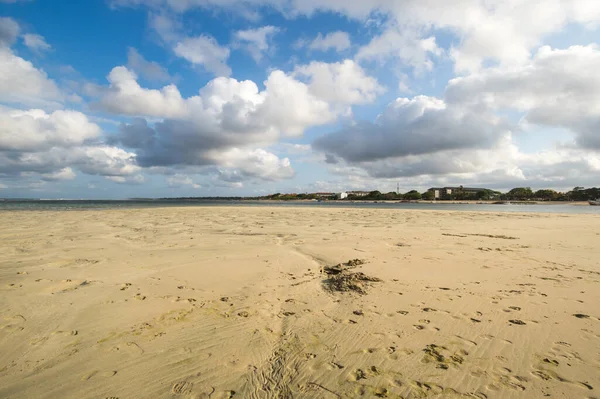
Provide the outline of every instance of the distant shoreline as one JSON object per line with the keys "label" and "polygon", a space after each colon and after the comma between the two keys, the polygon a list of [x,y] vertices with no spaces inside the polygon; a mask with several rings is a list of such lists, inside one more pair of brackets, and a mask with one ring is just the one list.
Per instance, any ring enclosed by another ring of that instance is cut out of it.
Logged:
{"label": "distant shoreline", "polygon": [[394,204],[421,204],[444,205],[553,205],[588,206],[588,201],[518,201],[496,200],[386,200],[364,200],[356,199],[350,200],[346,199],[340,200],[322,199],[324,200],[310,199],[293,199],[287,200],[266,198],[218,197],[194,198],[175,198],[139,198],[117,199],[46,199],[0,198],[0,202],[42,202],[46,203],[55,202],[147,202],[163,202],[178,201],[183,202],[198,203],[215,201],[230,202],[289,203],[336,203],[340,204],[349,203],[362,203],[367,204],[371,203]]}

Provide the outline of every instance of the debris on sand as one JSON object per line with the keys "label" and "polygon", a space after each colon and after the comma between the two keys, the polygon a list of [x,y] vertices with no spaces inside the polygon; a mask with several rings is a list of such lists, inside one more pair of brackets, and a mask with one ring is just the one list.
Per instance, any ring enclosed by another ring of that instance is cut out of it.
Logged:
{"label": "debris on sand", "polygon": [[332,292],[353,292],[363,295],[367,294],[366,290],[370,282],[381,282],[381,280],[377,278],[368,276],[361,272],[350,272],[349,270],[357,266],[364,264],[364,261],[357,259],[347,261],[333,266],[325,266],[322,271],[329,277],[323,282],[326,290]]}
{"label": "debris on sand", "polygon": [[352,259],[354,260],[350,260],[344,264],[346,265],[344,266],[353,267],[354,267],[362,265],[365,263],[363,260],[359,259]]}
{"label": "debris on sand", "polygon": [[344,270],[356,267],[364,264],[365,262],[360,259],[352,259],[345,263],[340,263],[336,265],[330,266],[326,266],[321,270],[325,273],[329,275],[334,275],[342,273]]}
{"label": "debris on sand", "polygon": [[522,321],[517,319],[512,319],[514,320],[510,320],[508,321],[512,324],[519,325],[525,325],[526,323]]}
{"label": "debris on sand", "polygon": [[573,316],[578,318],[583,319],[589,318],[589,315],[577,313],[578,314],[573,314]]}
{"label": "debris on sand", "polygon": [[428,344],[423,351],[424,352],[425,352],[427,357],[435,361],[439,362],[443,362],[445,361],[445,357],[439,351],[439,349],[446,349],[445,347],[436,345],[434,344]]}

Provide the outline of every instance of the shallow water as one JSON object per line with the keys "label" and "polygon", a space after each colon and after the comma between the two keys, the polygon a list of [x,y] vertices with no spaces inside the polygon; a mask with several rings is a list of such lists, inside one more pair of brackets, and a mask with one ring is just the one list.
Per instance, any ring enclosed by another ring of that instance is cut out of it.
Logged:
{"label": "shallow water", "polygon": [[179,200],[2,200],[0,204],[0,210],[83,210],[137,208],[161,207],[236,206],[301,207],[346,208],[368,208],[418,210],[438,210],[480,212],[527,212],[573,214],[600,214],[600,207],[586,206],[578,206],[566,203],[549,205],[537,204],[526,205],[508,204],[479,204],[425,203],[389,203],[347,202],[327,201],[323,202],[309,201],[292,201],[288,202],[268,201],[203,200],[199,201]]}

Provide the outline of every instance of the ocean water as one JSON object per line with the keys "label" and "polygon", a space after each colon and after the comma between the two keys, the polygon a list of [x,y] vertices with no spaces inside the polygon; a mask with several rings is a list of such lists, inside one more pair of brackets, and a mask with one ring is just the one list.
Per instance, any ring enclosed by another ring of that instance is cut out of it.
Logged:
{"label": "ocean water", "polygon": [[223,206],[240,206],[254,207],[258,206],[277,207],[309,207],[332,208],[365,208],[415,210],[432,210],[498,212],[527,212],[573,214],[600,214],[600,207],[589,206],[585,205],[559,204],[546,205],[542,204],[519,205],[515,204],[454,204],[441,202],[437,203],[389,203],[381,202],[375,203],[326,201],[322,202],[310,201],[292,201],[288,202],[270,201],[203,200],[164,200],[160,199],[154,200],[10,200],[0,200],[0,211],[13,210],[40,210],[63,211],[114,209],[165,207],[200,207]]}

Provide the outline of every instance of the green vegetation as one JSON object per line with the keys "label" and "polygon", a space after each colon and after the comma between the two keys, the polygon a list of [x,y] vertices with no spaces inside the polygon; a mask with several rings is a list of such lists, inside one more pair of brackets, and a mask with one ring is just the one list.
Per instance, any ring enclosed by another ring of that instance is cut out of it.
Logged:
{"label": "green vegetation", "polygon": [[[572,190],[564,193],[548,189],[540,189],[534,192],[530,187],[520,187],[514,188],[505,193],[487,189],[476,191],[463,189],[461,187],[453,189],[452,193],[437,201],[453,200],[457,201],[472,200],[531,201],[586,201],[600,198],[600,188],[590,188],[576,187]],[[163,198],[164,199],[197,201],[208,200],[275,200],[282,201],[305,200],[337,200],[337,193],[292,193],[288,194],[276,193],[267,196],[255,197],[207,197]],[[411,190],[403,194],[394,192],[382,193],[376,190],[370,192],[366,195],[350,195],[344,200],[387,201],[401,201],[434,200],[434,191],[428,191],[421,193],[416,190]]]}

